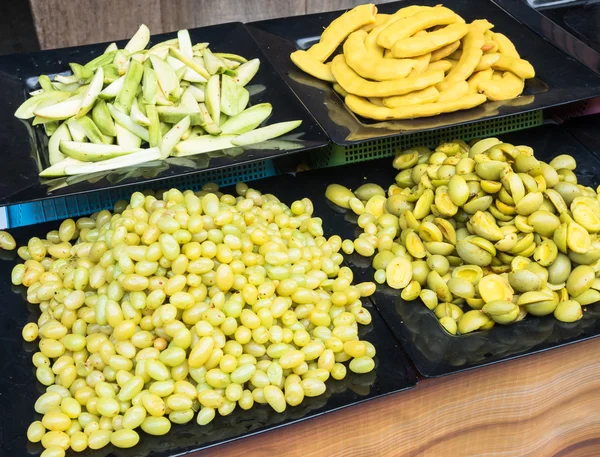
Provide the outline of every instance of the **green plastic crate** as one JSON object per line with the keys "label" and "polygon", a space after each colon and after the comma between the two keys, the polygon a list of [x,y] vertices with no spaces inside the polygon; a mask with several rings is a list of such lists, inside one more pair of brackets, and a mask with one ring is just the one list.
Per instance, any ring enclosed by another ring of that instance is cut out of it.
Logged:
{"label": "green plastic crate", "polygon": [[540,126],[543,122],[543,112],[539,110],[507,117],[441,129],[376,140],[348,146],[341,146],[332,144],[321,150],[311,153],[309,157],[309,164],[311,168],[323,168],[371,160],[393,156],[396,148],[405,149],[416,146],[434,147],[445,141],[456,139],[470,140],[476,138],[492,137],[505,133]]}

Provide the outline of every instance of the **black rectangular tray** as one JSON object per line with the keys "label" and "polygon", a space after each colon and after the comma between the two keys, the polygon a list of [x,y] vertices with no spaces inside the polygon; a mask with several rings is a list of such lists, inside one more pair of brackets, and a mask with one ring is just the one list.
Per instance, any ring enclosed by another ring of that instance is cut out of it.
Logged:
{"label": "black rectangular tray", "polygon": [[[599,336],[600,332],[600,305],[588,306],[582,319],[574,323],[560,323],[552,315],[541,318],[529,315],[521,322],[507,326],[497,325],[491,329],[460,336],[452,336],[440,326],[435,316],[420,300],[409,302],[402,300],[398,290],[391,289],[386,285],[378,285],[376,293],[372,297],[374,303],[414,363],[418,371],[425,377],[436,377],[519,357]],[[330,235],[336,233],[343,237],[354,239],[360,232],[356,224],[357,216],[353,213],[336,206],[323,197],[326,188],[329,183],[338,183],[354,189],[367,182],[374,182],[387,189],[398,172],[391,166],[392,158],[373,161],[307,172],[298,175],[295,183],[308,191],[318,214],[327,214],[325,227]],[[589,152],[563,129],[556,125],[547,125],[527,130],[498,136],[501,140],[517,145],[528,145],[534,148],[536,156],[548,161],[554,156],[562,153],[573,155],[580,166],[576,171],[580,183],[589,184],[598,184],[600,173],[600,160]],[[372,259],[353,254],[345,257],[359,281],[373,281],[374,270],[371,265]]]}
{"label": "black rectangular tray", "polygon": [[[236,53],[249,58],[259,58],[261,62],[260,69],[247,88],[251,90],[250,105],[269,102],[273,105],[273,113],[266,122],[271,123],[298,119],[302,120],[302,125],[283,137],[279,138],[280,142],[273,141],[181,158],[174,158],[103,173],[40,181],[38,173],[48,165],[47,150],[47,138],[41,126],[32,127],[30,122],[15,118],[13,114],[20,104],[27,98],[30,91],[37,88],[37,77],[41,74],[54,74],[68,70],[68,62],[85,63],[103,52],[107,44],[99,44],[0,57],[0,153],[6,166],[0,170],[0,206],[59,196],[65,196],[169,178],[189,176],[209,169],[213,170],[300,152],[305,150],[322,147],[328,144],[328,138],[281,78],[242,23],[229,23],[190,30],[192,43],[209,41],[213,51]],[[151,44],[176,37],[175,32],[152,36]]]}
{"label": "black rectangular tray", "polygon": [[[469,21],[480,18],[486,18],[495,25],[494,30],[503,33],[513,40],[520,54],[531,62],[536,70],[536,77],[526,82],[524,94],[516,99],[498,102],[488,102],[476,108],[427,118],[385,122],[376,122],[359,117],[347,109],[343,101],[332,88],[331,84],[317,79],[299,70],[290,60],[289,54],[297,49],[306,49],[316,42],[325,27],[343,12],[334,12],[261,21],[248,24],[251,31],[283,77],[336,144],[347,145],[378,139],[497,118],[551,107],[600,95],[600,77],[514,18],[490,0],[469,1],[465,0],[450,0],[443,4]],[[399,1],[378,5],[379,12],[390,13],[413,2]],[[437,5],[439,0],[424,0],[418,4]]]}
{"label": "black rectangular tray", "polygon": [[[347,378],[341,381],[327,380],[327,392],[320,397],[308,398],[298,407],[288,407],[284,413],[278,415],[267,405],[257,405],[249,411],[235,410],[231,415],[224,417],[218,416],[207,426],[198,426],[194,420],[188,425],[174,425],[169,433],[162,437],[149,436],[140,431],[141,443],[131,449],[123,450],[109,446],[98,451],[87,450],[80,454],[68,453],[69,457],[77,455],[100,457],[109,456],[128,457],[168,457],[181,455],[288,425],[369,400],[414,387],[417,383],[416,372],[381,316],[368,299],[364,303],[373,316],[372,324],[360,327],[360,337],[373,343],[377,350],[375,371],[364,375],[358,375],[349,371]],[[39,455],[42,446],[27,442],[26,431],[29,424],[40,417],[33,409],[34,402],[45,388],[35,380],[35,370],[31,360],[32,354],[37,351],[37,342],[25,343],[21,337],[21,329],[26,322],[36,320],[39,313],[37,306],[28,304],[25,299],[25,288],[13,286],[10,281],[11,270],[18,259],[15,252],[1,251],[0,256],[0,299],[2,306],[0,317],[0,339],[2,346],[0,353],[0,365],[2,372],[0,379],[0,396],[2,403],[0,410],[0,456],[12,456]],[[309,190],[290,185],[294,178],[288,175],[253,182],[252,187],[275,194],[289,205]],[[48,231],[58,228],[59,222],[51,222],[10,231],[21,245],[26,244],[28,239],[34,236],[44,237]],[[324,218],[327,225],[327,213],[318,210],[317,214]]]}
{"label": "black rectangular tray", "polygon": [[575,1],[536,8],[531,7],[523,0],[492,0],[517,19],[527,24],[530,28],[557,47],[575,58],[590,69],[600,74],[600,44],[598,32],[600,31],[600,21],[598,21],[598,13],[600,6],[597,1]]}

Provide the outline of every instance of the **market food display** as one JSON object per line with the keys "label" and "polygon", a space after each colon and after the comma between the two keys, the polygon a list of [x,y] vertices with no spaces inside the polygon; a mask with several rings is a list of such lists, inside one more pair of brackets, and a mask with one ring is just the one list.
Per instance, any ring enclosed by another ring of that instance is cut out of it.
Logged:
{"label": "market food display", "polygon": [[208,43],[193,43],[187,30],[178,31],[177,38],[159,43],[146,50],[151,32],[143,24],[122,50],[114,42],[99,56],[84,65],[69,63],[72,75],[57,74],[52,81],[46,74],[39,77],[40,87],[14,113],[20,119],[33,119],[33,126],[42,125],[48,137],[48,167],[39,174],[44,178],[91,173],[136,165],[173,156],[179,157],[256,143],[278,137],[298,127],[301,122],[294,120],[258,127],[271,116],[272,106],[268,102],[248,107],[250,93],[245,87],[257,73],[261,61],[233,54],[212,52]]}
{"label": "market food display", "polygon": [[330,201],[357,214],[359,226],[363,231],[357,239],[342,241],[342,251],[372,258],[375,281],[398,290],[402,299],[409,301],[420,299],[436,316],[450,334],[462,334],[521,321],[528,313],[537,316],[551,315],[563,322],[575,322],[583,316],[582,307],[600,301],[600,198],[597,190],[579,184],[575,171],[577,164],[571,155],[559,154],[548,163],[535,158],[532,148],[504,143],[495,137],[469,143],[459,140],[441,144],[433,150],[417,147],[397,153],[392,165],[398,172],[394,182],[387,190],[376,184],[364,184],[353,191],[338,184],[329,184],[325,195]]}
{"label": "market food display", "polygon": [[353,284],[353,272],[342,264],[340,236],[323,237],[322,220],[314,215],[311,201],[305,198],[288,207],[271,194],[262,194],[241,183],[236,186],[238,196],[223,194],[212,184],[199,193],[171,189],[163,195],[133,193],[130,202],[117,202],[114,214],[106,210],[76,221],[67,219],[43,239],[33,238],[17,250],[24,262],[13,267],[12,283],[27,287],[27,302],[40,305],[41,317],[23,328],[22,337],[28,342],[39,340],[39,351],[32,355],[38,381],[47,387],[34,406],[42,418],[30,425],[27,435],[30,441],[43,443],[43,457],[64,456],[65,450],[99,449],[110,443],[117,447],[133,447],[139,440],[138,428],[151,435],[165,435],[172,425],[195,421],[206,426],[217,414],[228,415],[238,407],[248,411],[254,403],[269,404],[277,413],[325,392],[327,379],[344,379],[348,369],[356,373],[369,373],[374,367],[375,347],[358,337],[358,326],[371,323],[371,315],[360,301],[375,292],[375,283]]}
{"label": "market food display", "polygon": [[[516,98],[523,93],[525,80],[535,77],[535,70],[527,60],[522,59],[510,39],[501,33],[493,31],[494,25],[485,19],[478,19],[469,23],[449,9],[440,5],[433,7],[410,5],[390,15],[378,14],[374,4],[358,6],[335,19],[324,31],[319,41],[308,49],[293,52],[290,57],[297,67],[316,78],[333,83],[333,88],[343,97],[348,108],[362,117],[377,120],[407,119],[425,117],[472,108],[488,100],[497,101]],[[343,51],[334,56],[340,45]]]}

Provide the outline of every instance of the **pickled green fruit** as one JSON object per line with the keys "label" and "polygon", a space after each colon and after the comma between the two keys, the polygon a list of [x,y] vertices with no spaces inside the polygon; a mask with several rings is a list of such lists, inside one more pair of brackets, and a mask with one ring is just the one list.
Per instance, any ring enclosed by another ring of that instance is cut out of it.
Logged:
{"label": "pickled green fruit", "polygon": [[572,270],[566,282],[566,289],[570,296],[578,296],[590,289],[595,278],[595,272],[589,265],[580,265]]}
{"label": "pickled green fruit", "polygon": [[466,334],[487,327],[493,326],[493,321],[484,313],[478,310],[473,310],[466,312],[458,321],[457,326],[459,334]]}
{"label": "pickled green fruit", "polygon": [[442,326],[446,331],[452,335],[456,335],[458,328],[458,326],[455,320],[450,317],[442,317],[439,321]]}
{"label": "pickled green fruit", "polygon": [[583,317],[582,307],[580,303],[574,300],[567,300],[558,304],[558,305],[554,311],[554,315],[559,321],[568,323],[577,321]]}

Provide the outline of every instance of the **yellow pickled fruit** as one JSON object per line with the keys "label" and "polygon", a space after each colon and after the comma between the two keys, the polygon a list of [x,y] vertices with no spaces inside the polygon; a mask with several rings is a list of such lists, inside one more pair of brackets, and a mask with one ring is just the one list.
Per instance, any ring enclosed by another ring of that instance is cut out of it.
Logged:
{"label": "yellow pickled fruit", "polygon": [[583,313],[582,311],[581,304],[574,300],[567,300],[558,304],[558,305],[554,311],[554,315],[559,321],[568,323],[577,321],[583,317]]}
{"label": "yellow pickled fruit", "polygon": [[493,217],[489,213],[485,213],[481,211],[477,211],[471,218],[470,222],[473,229],[474,233],[490,241],[500,241],[504,236]]}
{"label": "yellow pickled fruit", "polygon": [[410,261],[403,257],[397,257],[389,262],[386,268],[386,281],[389,286],[394,289],[403,289],[408,285],[412,278],[412,265]]}
{"label": "yellow pickled fruit", "polygon": [[584,254],[590,249],[591,245],[591,240],[590,235],[585,228],[584,228],[576,222],[572,221],[567,226],[566,241],[568,248],[577,253]]}
{"label": "yellow pickled fruit", "polygon": [[480,296],[486,304],[488,302],[500,300],[511,301],[513,296],[513,291],[509,284],[500,276],[496,274],[490,274],[483,277],[478,284],[478,291]]}
{"label": "yellow pickled fruit", "polygon": [[480,281],[483,276],[483,271],[480,266],[474,265],[462,265],[455,268],[452,272],[452,277],[469,281],[471,284],[476,285]]}
{"label": "yellow pickled fruit", "polygon": [[457,324],[459,334],[465,334],[470,333],[477,330],[490,328],[494,323],[486,314],[478,310],[471,310],[462,315]]}
{"label": "yellow pickled fruit", "polygon": [[325,197],[333,203],[345,209],[349,209],[349,200],[355,196],[349,189],[344,186],[337,184],[330,184],[327,188],[325,193]]}

